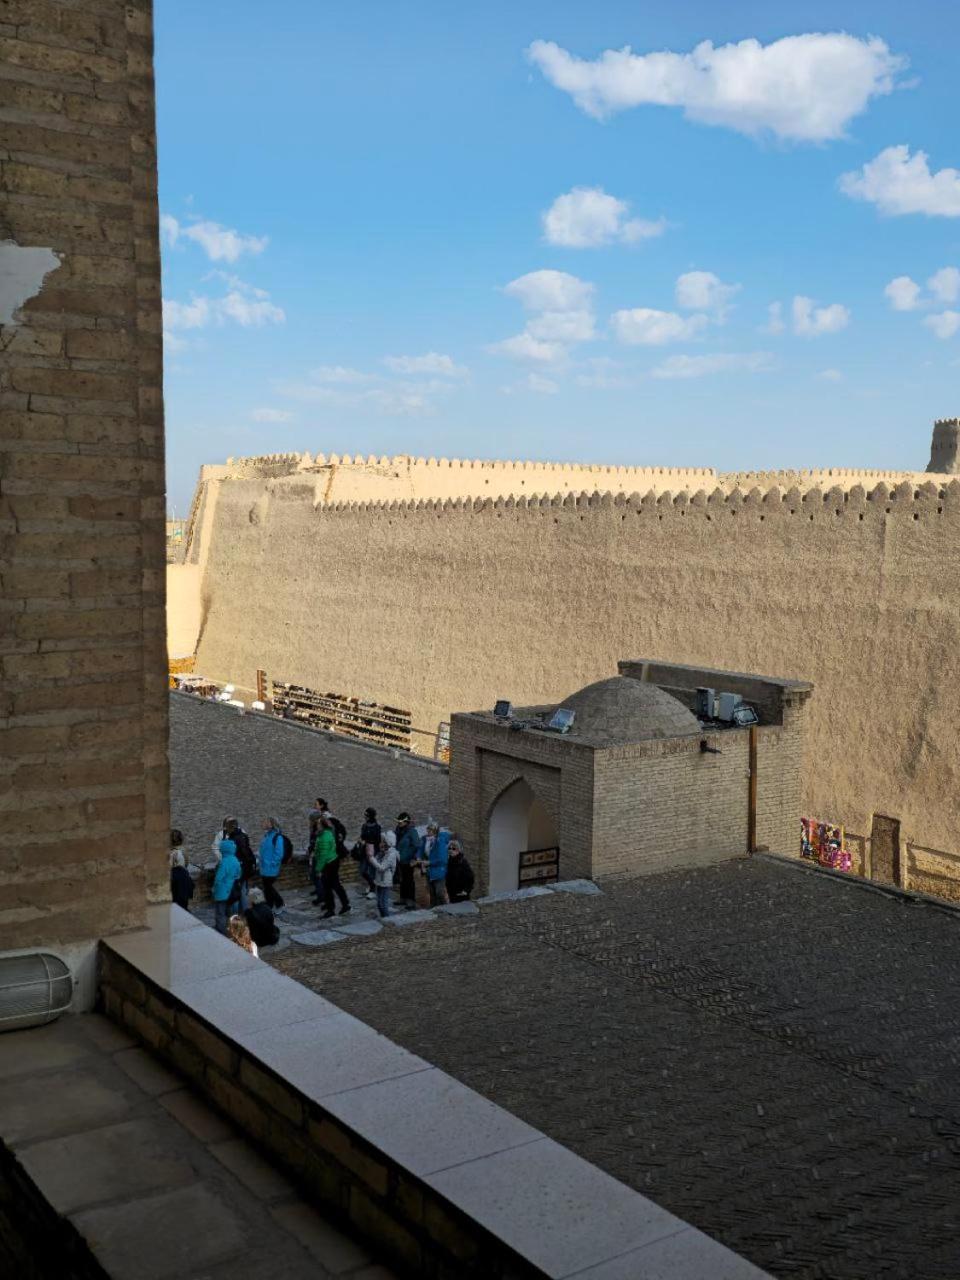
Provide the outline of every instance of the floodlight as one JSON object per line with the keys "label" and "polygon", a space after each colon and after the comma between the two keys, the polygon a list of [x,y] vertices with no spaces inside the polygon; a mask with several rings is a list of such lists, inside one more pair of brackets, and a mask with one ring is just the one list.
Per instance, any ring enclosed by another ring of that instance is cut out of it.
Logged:
{"label": "floodlight", "polygon": [[743,727],[756,724],[760,721],[755,709],[751,706],[744,704],[733,709],[732,718],[733,723],[739,727]]}
{"label": "floodlight", "polygon": [[548,728],[559,733],[567,733],[575,721],[575,711],[561,707],[556,709],[548,723]]}
{"label": "floodlight", "polygon": [[513,712],[512,703],[508,700],[505,699],[496,701],[493,714],[496,718],[503,719],[511,719]]}

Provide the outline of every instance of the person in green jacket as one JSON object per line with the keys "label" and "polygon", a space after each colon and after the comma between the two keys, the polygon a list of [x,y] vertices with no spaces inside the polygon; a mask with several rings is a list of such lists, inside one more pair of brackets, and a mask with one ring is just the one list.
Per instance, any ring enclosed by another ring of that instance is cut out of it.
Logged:
{"label": "person in green jacket", "polygon": [[325,919],[334,916],[334,893],[339,899],[341,904],[340,915],[350,911],[349,898],[339,879],[338,856],[335,832],[330,814],[325,812],[320,819],[313,854],[313,877],[316,894],[314,900],[318,905],[322,902],[324,909],[321,918]]}

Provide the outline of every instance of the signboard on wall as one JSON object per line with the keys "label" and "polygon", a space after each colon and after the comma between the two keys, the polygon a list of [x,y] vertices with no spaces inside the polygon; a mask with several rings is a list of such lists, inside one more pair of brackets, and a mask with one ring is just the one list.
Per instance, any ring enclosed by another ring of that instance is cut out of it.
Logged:
{"label": "signboard on wall", "polygon": [[522,888],[559,880],[559,846],[523,851],[519,855],[519,866],[518,887]]}

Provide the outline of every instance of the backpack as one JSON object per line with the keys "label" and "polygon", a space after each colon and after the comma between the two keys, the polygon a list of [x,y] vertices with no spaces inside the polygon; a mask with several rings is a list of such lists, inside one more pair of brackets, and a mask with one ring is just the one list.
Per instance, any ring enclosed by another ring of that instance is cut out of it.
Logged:
{"label": "backpack", "polygon": [[248,880],[257,874],[257,865],[252,851],[247,833],[242,830],[238,830],[229,837],[235,843],[237,856],[241,869],[241,879]]}
{"label": "backpack", "polygon": [[281,865],[285,865],[291,860],[293,853],[293,846],[292,842],[288,836],[281,832],[280,837],[282,849],[282,858]]}
{"label": "backpack", "polygon": [[344,825],[338,818],[331,816],[330,820],[334,833],[338,859],[344,857],[346,852],[345,842],[346,840],[346,829]]}

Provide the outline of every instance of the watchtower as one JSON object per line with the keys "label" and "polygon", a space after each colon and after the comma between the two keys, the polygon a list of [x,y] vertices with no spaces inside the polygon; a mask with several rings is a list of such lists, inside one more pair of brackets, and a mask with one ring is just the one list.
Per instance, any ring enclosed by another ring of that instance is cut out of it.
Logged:
{"label": "watchtower", "polygon": [[960,474],[960,418],[935,420],[932,439],[930,461],[926,471],[944,474]]}

